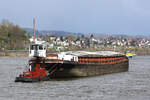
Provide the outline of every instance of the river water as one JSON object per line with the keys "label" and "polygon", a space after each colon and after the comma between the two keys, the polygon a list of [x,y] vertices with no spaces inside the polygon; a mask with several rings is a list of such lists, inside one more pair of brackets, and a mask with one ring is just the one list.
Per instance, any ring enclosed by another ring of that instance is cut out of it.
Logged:
{"label": "river water", "polygon": [[28,60],[28,58],[0,58],[0,100],[150,100],[150,56],[137,56],[131,59],[130,58],[129,71],[127,72],[119,73],[100,76],[84,78],[73,79],[63,80],[65,79],[60,80],[56,80],[48,81],[33,83],[15,83],[14,80],[16,76],[17,76],[23,71],[24,67]]}

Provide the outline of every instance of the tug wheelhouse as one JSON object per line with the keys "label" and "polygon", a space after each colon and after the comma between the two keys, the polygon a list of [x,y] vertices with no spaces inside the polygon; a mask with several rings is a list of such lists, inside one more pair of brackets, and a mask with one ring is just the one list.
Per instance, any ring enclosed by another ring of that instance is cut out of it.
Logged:
{"label": "tug wheelhouse", "polygon": [[42,44],[31,44],[29,48],[29,57],[46,57],[46,46]]}

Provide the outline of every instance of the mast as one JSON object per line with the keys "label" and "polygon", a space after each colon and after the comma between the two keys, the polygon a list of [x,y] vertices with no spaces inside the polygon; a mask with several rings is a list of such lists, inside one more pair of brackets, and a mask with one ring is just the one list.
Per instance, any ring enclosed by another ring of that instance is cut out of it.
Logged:
{"label": "mast", "polygon": [[35,17],[33,20],[33,42],[35,42],[35,33],[36,31],[35,26],[36,22],[35,21]]}

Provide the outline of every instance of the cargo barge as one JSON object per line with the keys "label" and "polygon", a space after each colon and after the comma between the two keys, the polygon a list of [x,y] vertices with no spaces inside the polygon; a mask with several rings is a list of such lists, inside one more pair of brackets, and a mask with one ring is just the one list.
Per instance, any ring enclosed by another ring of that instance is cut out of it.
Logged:
{"label": "cargo barge", "polygon": [[35,44],[31,45],[29,52],[29,56],[31,57],[28,64],[28,70],[19,75],[19,77],[16,77],[15,82],[33,82],[45,80],[48,80],[52,78],[60,78],[79,77],[83,77],[100,75],[114,73],[123,72],[128,71],[129,64],[128,59],[126,56],[120,53],[111,51],[98,51],[94,52],[82,51],[72,51],[56,53],[51,53],[47,54],[46,51],[45,47],[41,43],[39,44]]}

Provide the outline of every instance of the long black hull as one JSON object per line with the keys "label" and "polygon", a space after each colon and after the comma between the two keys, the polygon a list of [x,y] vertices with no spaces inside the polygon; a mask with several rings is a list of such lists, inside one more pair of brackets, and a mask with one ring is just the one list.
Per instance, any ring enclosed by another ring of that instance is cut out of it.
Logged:
{"label": "long black hull", "polygon": [[128,71],[129,65],[128,61],[123,61],[125,62],[121,62],[113,64],[86,64],[70,63],[57,64],[55,63],[47,64],[46,70],[50,71],[49,70],[53,67],[51,66],[56,66],[57,68],[58,69],[49,76],[52,78],[59,78],[74,77],[81,77],[94,76],[108,74],[122,72]]}

